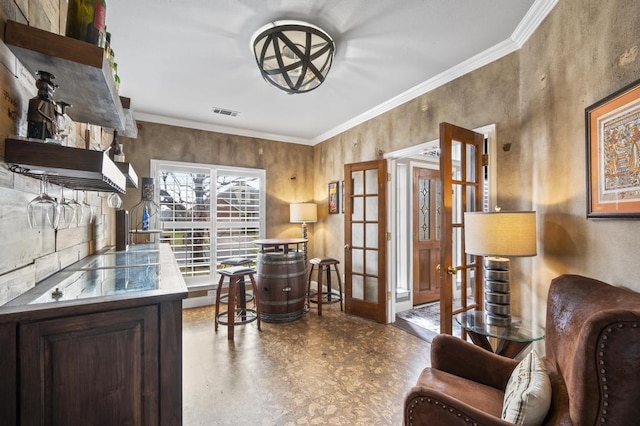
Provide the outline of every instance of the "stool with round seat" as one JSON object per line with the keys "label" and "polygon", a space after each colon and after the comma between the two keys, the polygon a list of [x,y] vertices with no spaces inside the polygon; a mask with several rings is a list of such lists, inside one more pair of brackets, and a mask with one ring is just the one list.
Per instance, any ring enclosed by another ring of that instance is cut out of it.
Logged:
{"label": "stool with round seat", "polygon": [[[246,303],[253,301],[253,292],[247,292],[246,290],[244,277],[241,277],[238,282],[239,282],[239,290],[240,294],[239,301],[239,306],[242,308],[246,308]],[[245,266],[249,267],[253,261],[249,258],[237,257],[229,258],[220,261],[220,265],[224,267]],[[227,304],[228,294],[223,294],[220,299],[220,303]],[[238,301],[235,303],[238,304]]]}
{"label": "stool with round seat", "polygon": [[[316,303],[318,307],[318,315],[322,315],[322,308],[323,304],[340,303],[340,310],[343,311],[342,283],[340,274],[337,266],[340,262],[336,259],[332,258],[314,258],[310,260],[311,269],[309,273],[307,293],[308,307],[310,307],[310,303]],[[311,278],[317,265],[317,293],[311,294]],[[331,278],[332,264],[337,277],[338,287],[338,293],[333,291]],[[326,291],[323,291],[323,276],[326,276]]]}
{"label": "stool with round seat", "polygon": [[[228,333],[228,340],[233,340],[234,336],[234,327],[237,325],[243,325],[257,320],[258,330],[261,330],[260,315],[260,307],[259,298],[256,281],[254,277],[255,269],[244,266],[237,266],[223,269],[217,271],[220,277],[216,294],[215,315],[215,331],[217,331],[219,324],[227,325]],[[244,280],[247,276],[251,283],[254,296],[254,301],[255,309],[248,309],[245,307],[236,307],[237,304],[236,299],[240,299],[239,290],[240,280]],[[228,309],[224,312],[219,312],[221,294],[225,277],[229,278],[228,295]]]}

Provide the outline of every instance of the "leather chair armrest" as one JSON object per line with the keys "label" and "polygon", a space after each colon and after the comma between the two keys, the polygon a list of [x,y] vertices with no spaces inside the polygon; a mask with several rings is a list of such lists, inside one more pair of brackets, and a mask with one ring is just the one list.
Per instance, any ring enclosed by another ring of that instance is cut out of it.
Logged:
{"label": "leather chair armrest", "polygon": [[422,386],[414,386],[405,397],[403,419],[403,426],[439,425],[456,426],[482,425],[489,426],[505,426],[513,424],[471,406],[434,389],[427,388]]}
{"label": "leather chair armrest", "polygon": [[495,354],[461,339],[450,335],[440,334],[433,339],[431,349],[431,367],[442,371],[499,389],[504,391],[511,374],[517,365],[518,361]]}

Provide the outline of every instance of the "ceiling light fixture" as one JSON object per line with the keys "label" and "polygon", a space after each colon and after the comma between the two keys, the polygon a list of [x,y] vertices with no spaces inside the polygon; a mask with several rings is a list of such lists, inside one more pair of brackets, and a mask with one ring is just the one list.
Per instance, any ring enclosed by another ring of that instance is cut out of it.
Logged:
{"label": "ceiling light fixture", "polygon": [[290,94],[309,92],[318,87],[326,78],[332,63],[335,47],[333,40],[325,31],[314,25],[301,21],[286,20],[273,22],[260,28],[252,37],[251,44],[258,66],[263,77],[270,84]]}

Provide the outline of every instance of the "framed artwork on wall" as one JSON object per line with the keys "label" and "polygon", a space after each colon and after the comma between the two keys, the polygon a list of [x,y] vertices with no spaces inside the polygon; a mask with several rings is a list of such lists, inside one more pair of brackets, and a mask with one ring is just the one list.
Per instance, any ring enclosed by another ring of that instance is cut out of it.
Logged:
{"label": "framed artwork on wall", "polygon": [[605,218],[640,219],[640,79],[610,95],[585,109],[587,168],[587,218]]}
{"label": "framed artwork on wall", "polygon": [[330,182],[328,188],[328,214],[335,214],[339,213],[339,182],[335,181],[336,182]]}

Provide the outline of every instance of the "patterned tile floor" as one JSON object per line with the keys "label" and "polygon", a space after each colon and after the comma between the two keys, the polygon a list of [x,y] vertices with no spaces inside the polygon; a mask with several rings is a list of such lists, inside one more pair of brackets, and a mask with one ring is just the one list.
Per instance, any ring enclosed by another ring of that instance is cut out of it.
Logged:
{"label": "patterned tile floor", "polygon": [[226,325],[214,333],[212,306],[183,310],[183,408],[185,426],[208,425],[400,425],[402,421],[402,404],[405,393],[415,382],[422,369],[429,365],[429,343],[390,325],[379,324],[341,313],[338,305],[323,306],[323,316],[318,318],[315,307],[301,319],[288,323],[262,323],[262,331],[258,332],[256,322],[236,327],[234,341],[228,343]]}

